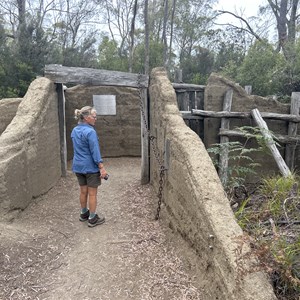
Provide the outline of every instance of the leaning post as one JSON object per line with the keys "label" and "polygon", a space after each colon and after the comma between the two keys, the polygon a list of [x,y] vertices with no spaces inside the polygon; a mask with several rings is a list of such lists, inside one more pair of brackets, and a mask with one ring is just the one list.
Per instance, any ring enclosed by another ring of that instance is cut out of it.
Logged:
{"label": "leaning post", "polygon": [[270,133],[269,132],[268,127],[266,123],[261,116],[261,115],[258,109],[252,109],[251,114],[257,125],[258,125],[263,136],[267,146],[270,150],[278,166],[281,173],[284,177],[287,177],[291,175],[290,169],[288,167],[285,162],[276,146],[274,141]]}

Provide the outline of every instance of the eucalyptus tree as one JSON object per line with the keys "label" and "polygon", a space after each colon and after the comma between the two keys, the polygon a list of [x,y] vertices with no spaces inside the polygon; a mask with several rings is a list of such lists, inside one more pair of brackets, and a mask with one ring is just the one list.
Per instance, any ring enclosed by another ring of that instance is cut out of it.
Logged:
{"label": "eucalyptus tree", "polygon": [[55,42],[56,46],[59,47],[61,56],[61,63],[65,65],[89,66],[95,65],[96,49],[95,45],[96,41],[97,28],[94,23],[99,13],[99,6],[94,2],[82,0],[59,0],[57,8],[54,13],[54,17],[56,21],[53,25]]}
{"label": "eucalyptus tree", "polygon": [[[275,17],[277,26],[278,44],[278,50],[282,49],[285,50],[286,43],[290,43],[294,44],[296,40],[297,25],[299,22],[299,14],[298,10],[299,6],[299,0],[283,0],[279,1],[275,0],[267,0],[270,8],[272,12]],[[266,9],[269,7],[264,7]]]}
{"label": "eucalyptus tree", "polygon": [[150,40],[149,25],[149,17],[148,12],[149,4],[148,0],[145,0],[144,7],[144,26],[145,30],[144,47],[144,53],[145,57],[144,62],[144,72],[145,74],[149,74],[149,66],[150,68],[149,61],[150,57],[149,56],[149,44]]}
{"label": "eucalyptus tree", "polygon": [[[105,0],[104,3],[106,13],[105,17],[107,21],[107,25],[112,39],[119,44],[119,56],[122,57],[126,56],[128,60],[132,59],[134,51],[135,45],[134,41],[136,32],[136,19],[137,17],[141,18],[142,15],[141,6],[142,1],[132,0],[117,0],[115,1]],[[130,61],[129,66],[129,70],[132,71],[132,64]],[[139,16],[136,15],[139,14]]]}
{"label": "eucalyptus tree", "polygon": [[41,74],[46,63],[58,63],[70,65],[89,66],[96,66],[95,46],[97,29],[95,25],[99,16],[100,5],[93,2],[89,2],[80,0],[2,0],[0,4],[0,14],[2,17],[4,33],[7,38],[5,41],[8,50],[14,58],[6,63],[6,74],[15,80],[11,84],[11,88],[22,92],[17,92],[21,95],[26,91],[26,87],[36,75]]}
{"label": "eucalyptus tree", "polygon": [[254,94],[265,96],[277,94],[282,92],[285,88],[286,81],[284,80],[285,68],[285,60],[282,54],[277,52],[267,41],[256,41],[250,48],[247,55],[239,68],[239,70],[236,80],[242,85],[252,85]]}
{"label": "eucalyptus tree", "polygon": [[[212,20],[214,13],[212,7],[216,1],[212,0],[177,0],[176,5],[176,9],[174,17],[174,34],[173,32],[174,46],[178,54],[180,67],[182,68],[186,65],[188,61],[199,55],[199,49],[207,48],[208,44],[208,37],[207,33],[212,25]],[[185,66],[186,72],[188,72],[187,68]],[[191,76],[185,74],[189,77]]]}
{"label": "eucalyptus tree", "polygon": [[[265,20],[266,18],[270,21],[271,16],[275,22],[274,26],[277,32],[277,51],[283,50],[284,54],[288,56],[288,50],[291,44],[293,46],[296,40],[297,30],[297,25],[299,22],[300,17],[299,12],[299,0],[267,0],[268,3],[260,5],[259,9],[259,13]],[[237,19],[241,21],[240,26],[233,23],[229,24],[226,24],[226,26],[230,25],[231,27],[241,29],[246,31],[253,36],[258,40],[262,41],[263,39],[267,38],[260,29],[263,28],[265,34],[267,31],[267,24],[263,22],[263,27],[257,27],[257,21],[260,21],[258,17],[253,17],[249,19],[244,17],[240,14],[230,11],[224,10],[220,10],[218,14],[227,14],[231,15]]]}

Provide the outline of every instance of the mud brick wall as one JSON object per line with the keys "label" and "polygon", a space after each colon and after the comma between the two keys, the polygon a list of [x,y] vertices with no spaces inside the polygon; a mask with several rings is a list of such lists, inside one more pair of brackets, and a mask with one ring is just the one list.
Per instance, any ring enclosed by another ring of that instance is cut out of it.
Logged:
{"label": "mud brick wall", "polygon": [[[0,139],[0,219],[11,219],[21,210],[27,207],[33,198],[45,193],[56,184],[61,175],[60,148],[57,103],[57,96],[54,83],[45,78],[39,78],[32,82],[26,94],[20,103],[16,112],[10,123],[2,133]],[[15,109],[18,101],[14,102],[12,110]]]}
{"label": "mud brick wall", "polygon": [[2,133],[6,128],[15,116],[19,105],[22,100],[22,98],[8,98],[4,99],[1,99],[0,102],[0,110],[1,114],[0,121],[0,136]]}
{"label": "mud brick wall", "polygon": [[79,109],[85,106],[93,106],[93,95],[116,95],[116,115],[98,115],[95,127],[98,135],[101,149],[101,153],[103,157],[134,156],[141,156],[141,118],[139,93],[137,89],[125,87],[95,86],[85,86],[79,85],[65,90],[66,106],[66,128],[67,150],[67,159],[70,160],[73,156],[73,149],[72,142],[70,137],[72,129],[78,124],[74,117],[74,113],[75,109]]}
{"label": "mud brick wall", "polygon": [[[164,204],[162,208],[161,217],[173,230],[178,232],[186,239],[199,255],[202,263],[198,266],[200,274],[204,274],[202,280],[205,290],[209,290],[211,295],[210,299],[220,299],[267,300],[276,299],[266,274],[255,270],[252,264],[257,260],[253,257],[252,262],[246,257],[251,257],[249,244],[243,240],[243,232],[236,222],[228,200],[225,196],[222,186],[211,160],[200,138],[190,129],[185,124],[177,107],[175,92],[167,77],[165,69],[157,68],[152,71],[150,83],[150,114],[151,133],[156,137],[155,141],[161,157],[166,157],[165,165],[169,167],[166,172],[163,193]],[[159,166],[151,150],[151,183],[156,191],[158,190],[159,172]],[[165,149],[166,141],[170,144],[169,150]],[[239,272],[239,266],[243,266],[244,272]],[[242,252],[241,257],[236,253]]]}

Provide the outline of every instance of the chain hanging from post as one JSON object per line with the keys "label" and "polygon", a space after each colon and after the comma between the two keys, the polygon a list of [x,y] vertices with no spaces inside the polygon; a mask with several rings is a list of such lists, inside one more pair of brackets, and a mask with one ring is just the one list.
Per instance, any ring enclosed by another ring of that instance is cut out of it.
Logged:
{"label": "chain hanging from post", "polygon": [[159,172],[160,170],[159,177],[159,181],[158,200],[158,205],[155,219],[158,220],[160,215],[161,206],[163,193],[163,185],[164,181],[163,180],[165,172],[166,168],[165,170],[163,159],[160,158],[159,150],[158,150],[157,146],[154,141],[156,137],[152,135],[151,135],[144,109],[143,101],[142,96],[141,75],[141,73],[139,73],[137,83],[139,92],[140,104],[140,108],[144,124],[148,138],[151,144],[154,156],[159,166]]}

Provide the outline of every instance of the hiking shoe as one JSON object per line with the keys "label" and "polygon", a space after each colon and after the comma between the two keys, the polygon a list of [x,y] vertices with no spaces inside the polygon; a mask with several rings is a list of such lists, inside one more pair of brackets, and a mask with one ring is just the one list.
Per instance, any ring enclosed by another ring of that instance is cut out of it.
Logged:
{"label": "hiking shoe", "polygon": [[81,213],[79,219],[81,222],[87,221],[89,217],[90,213],[88,209],[85,213]]}
{"label": "hiking shoe", "polygon": [[98,214],[96,214],[92,219],[88,219],[88,226],[91,227],[95,227],[95,226],[103,224],[105,221],[105,217],[103,216],[98,216]]}

